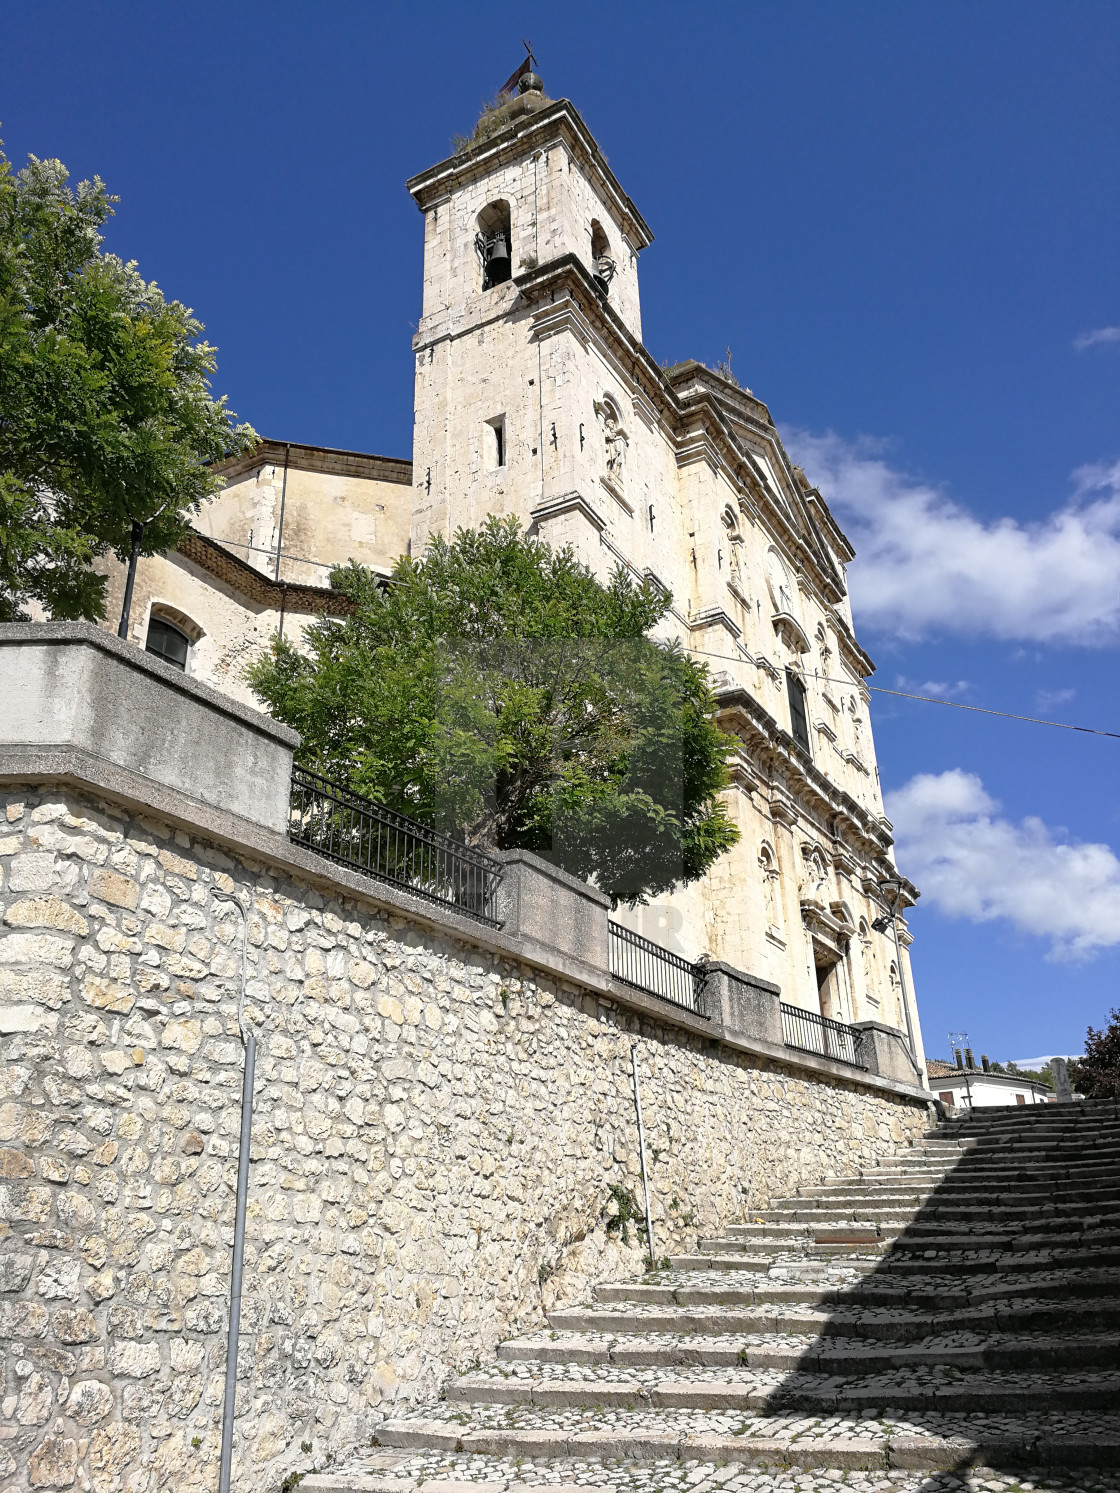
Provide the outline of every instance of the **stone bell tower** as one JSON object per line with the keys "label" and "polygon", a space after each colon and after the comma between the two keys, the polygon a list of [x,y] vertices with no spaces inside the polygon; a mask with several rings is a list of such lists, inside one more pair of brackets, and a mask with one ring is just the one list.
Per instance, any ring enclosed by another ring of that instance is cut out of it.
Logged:
{"label": "stone bell tower", "polygon": [[420,553],[430,535],[479,525],[488,514],[512,514],[554,544],[570,543],[600,573],[620,554],[609,538],[619,505],[632,515],[627,468],[634,411],[633,378],[618,365],[642,349],[637,260],[652,236],[570,101],[546,99],[539,76],[523,75],[518,96],[483,118],[468,148],[413,178],[407,185],[425,218],[422,320],[412,346],[416,357],[412,553]]}

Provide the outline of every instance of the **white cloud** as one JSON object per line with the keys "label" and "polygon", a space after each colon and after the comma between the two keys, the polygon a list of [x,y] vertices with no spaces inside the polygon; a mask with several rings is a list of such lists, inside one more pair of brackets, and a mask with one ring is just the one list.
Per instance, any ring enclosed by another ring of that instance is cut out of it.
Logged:
{"label": "white cloud", "polygon": [[937,632],[1021,642],[1102,645],[1120,639],[1120,463],[1082,467],[1073,474],[1073,498],[1042,521],[1031,525],[1008,517],[987,523],[934,487],[891,467],[882,457],[882,443],[863,440],[851,443],[832,433],[820,437],[794,430],[787,438],[792,453],[824,495],[858,551],[850,570],[853,603],[860,625],[914,639]]}
{"label": "white cloud", "polygon": [[955,682],[927,680],[923,682],[918,682],[903,675],[897,675],[894,686],[899,690],[934,698],[950,699],[966,694],[972,687],[968,680],[959,680]]}
{"label": "white cloud", "polygon": [[1036,695],[1036,706],[1043,715],[1048,715],[1054,713],[1056,709],[1071,702],[1076,697],[1077,691],[1073,688],[1063,688],[1054,690],[1040,689]]}
{"label": "white cloud", "polygon": [[982,922],[1005,919],[1022,932],[1049,939],[1051,959],[1077,959],[1120,943],[1120,861],[1108,845],[1067,842],[1032,815],[1017,824],[998,815],[999,804],[985,792],[980,778],[957,768],[938,774],[920,774],[886,798],[887,813],[894,823],[899,864],[921,889],[924,897],[947,915]]}
{"label": "white cloud", "polygon": [[1074,339],[1073,345],[1076,350],[1081,351],[1097,345],[1116,343],[1120,342],[1120,326],[1110,326],[1096,329],[1080,334]]}

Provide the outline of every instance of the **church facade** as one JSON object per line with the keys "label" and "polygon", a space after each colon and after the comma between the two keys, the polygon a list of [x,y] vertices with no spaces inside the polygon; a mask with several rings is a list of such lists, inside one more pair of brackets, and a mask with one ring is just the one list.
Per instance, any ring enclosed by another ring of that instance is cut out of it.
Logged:
{"label": "church facade", "polygon": [[[141,562],[132,614],[132,639],[250,704],[243,668],[278,628],[296,639],[311,618],[340,608],[328,584],[330,564],[353,557],[386,574],[402,551],[421,555],[428,538],[509,514],[552,546],[569,545],[602,580],[618,565],[672,597],[662,630],[709,664],[721,723],[737,742],[727,806],[741,838],[705,878],[652,905],[616,914],[638,932],[693,959],[706,954],[780,984],[783,1001],[845,1022],[878,1021],[904,1034],[920,1075],[926,1070],[902,918],[897,943],[888,915],[918,895],[893,864],[891,825],[884,814],[865,682],[874,666],[855,638],[844,571],[854,554],[820,494],[790,460],[765,404],[729,376],[692,361],[661,368],[642,343],[638,259],[653,237],[571,102],[549,100],[533,74],[489,122],[486,137],[407,183],[424,219],[422,315],[414,341],[415,417],[412,461],[271,441],[224,470],[225,491],[198,516],[195,533],[177,553]],[[119,604],[121,577],[112,572],[108,617]]]}

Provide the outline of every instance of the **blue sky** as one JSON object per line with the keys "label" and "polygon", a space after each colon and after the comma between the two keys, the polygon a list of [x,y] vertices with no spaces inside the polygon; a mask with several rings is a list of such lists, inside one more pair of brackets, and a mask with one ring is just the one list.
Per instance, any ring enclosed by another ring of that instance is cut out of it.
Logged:
{"label": "blue sky", "polygon": [[[13,3],[5,6],[0,111],[9,156],[60,156],[78,177],[98,172],[122,199],[109,244],[199,311],[220,351],[218,387],[266,435],[407,456],[411,448],[411,325],[419,314],[421,222],[402,182],[443,155],[520,58],[520,36],[531,36],[548,91],[576,102],[657,236],[641,263],[645,338],[656,358],[716,360],[730,346],[735,373],[762,398],[862,549],[851,578],[861,636],[880,666],[875,682],[1120,731],[1120,192],[1120,9],[1110,0],[869,3],[464,5]],[[926,890],[913,919],[918,993],[930,1052],[957,1028],[994,1057],[1074,1050],[1120,997],[1120,810],[1116,795],[1120,742],[877,696],[873,711],[883,778],[899,825],[904,865]]]}

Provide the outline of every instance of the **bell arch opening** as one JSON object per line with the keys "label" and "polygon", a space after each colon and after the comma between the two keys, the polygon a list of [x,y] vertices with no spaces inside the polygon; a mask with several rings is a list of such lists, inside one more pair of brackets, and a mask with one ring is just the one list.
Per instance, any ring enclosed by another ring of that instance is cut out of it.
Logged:
{"label": "bell arch opening", "polygon": [[475,246],[482,270],[482,290],[488,290],[508,281],[512,278],[511,255],[512,245],[510,204],[504,200],[497,200],[483,209],[478,215],[475,239]]}

